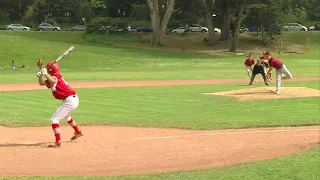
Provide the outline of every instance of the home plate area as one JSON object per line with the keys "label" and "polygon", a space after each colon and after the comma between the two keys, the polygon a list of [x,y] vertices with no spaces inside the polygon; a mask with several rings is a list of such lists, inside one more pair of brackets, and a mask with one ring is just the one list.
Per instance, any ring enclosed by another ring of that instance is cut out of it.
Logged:
{"label": "home plate area", "polygon": [[225,96],[237,98],[237,100],[242,101],[258,100],[275,99],[285,99],[293,98],[314,97],[319,97],[320,95],[320,91],[316,89],[309,88],[303,87],[282,87],[281,90],[281,94],[279,95],[275,94],[275,87],[261,87],[257,88],[250,88],[235,90],[221,92],[207,93],[201,93],[205,95]]}

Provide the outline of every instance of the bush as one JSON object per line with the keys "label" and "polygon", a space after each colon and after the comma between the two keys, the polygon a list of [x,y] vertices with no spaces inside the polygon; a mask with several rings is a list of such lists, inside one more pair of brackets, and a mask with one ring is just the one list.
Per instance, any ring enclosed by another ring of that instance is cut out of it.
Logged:
{"label": "bush", "polygon": [[140,20],[141,21],[134,20],[127,18],[122,18],[124,19],[118,18],[102,17],[98,17],[93,19],[87,24],[86,33],[89,34],[104,34],[107,32],[106,31],[110,33],[123,33],[128,32],[128,27],[134,28],[146,26],[150,26],[152,22],[148,21]]}
{"label": "bush", "polygon": [[144,27],[149,27],[151,26],[151,22],[150,21],[142,20],[136,20],[132,19],[134,20],[130,20],[129,25],[131,28]]}
{"label": "bush", "polygon": [[86,26],[86,33],[91,34],[102,34],[106,32],[106,28],[109,26],[111,26],[111,18],[107,17],[99,17],[92,19]]}

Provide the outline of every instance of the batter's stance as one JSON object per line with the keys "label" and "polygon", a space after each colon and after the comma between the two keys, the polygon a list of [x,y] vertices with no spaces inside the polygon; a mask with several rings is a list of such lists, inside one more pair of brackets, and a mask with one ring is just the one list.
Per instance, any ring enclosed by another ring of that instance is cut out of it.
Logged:
{"label": "batter's stance", "polygon": [[[277,69],[276,70],[276,94],[280,94],[281,82],[282,79],[291,79],[292,77],[291,73],[289,71],[284,64],[280,60],[270,56],[272,55],[268,52],[266,52],[267,59],[270,66],[270,70],[268,71],[272,71],[273,68]],[[286,76],[282,77],[282,73],[286,74],[284,75]]]}
{"label": "batter's stance", "polygon": [[254,80],[256,75],[260,73],[261,74],[262,74],[264,81],[265,85],[269,85],[268,82],[265,72],[264,66],[262,64],[262,60],[260,59],[259,58],[254,66],[250,81],[249,85],[252,85],[252,83]]}
{"label": "batter's stance", "polygon": [[[72,112],[78,107],[79,101],[78,97],[76,93],[68,84],[64,79],[60,73],[58,64],[52,61],[47,64],[46,68],[42,68],[40,72],[37,73],[38,79],[39,84],[42,86],[46,85],[48,89],[51,89],[54,97],[55,98],[63,101],[60,107],[56,110],[55,114],[51,117],[52,127],[55,137],[55,142],[47,146],[51,148],[56,148],[61,146],[60,128],[59,124],[62,119],[66,119],[71,126],[75,130],[74,135],[70,140],[75,140],[85,134],[79,129],[79,127],[71,116]],[[43,82],[43,75],[47,79]]]}

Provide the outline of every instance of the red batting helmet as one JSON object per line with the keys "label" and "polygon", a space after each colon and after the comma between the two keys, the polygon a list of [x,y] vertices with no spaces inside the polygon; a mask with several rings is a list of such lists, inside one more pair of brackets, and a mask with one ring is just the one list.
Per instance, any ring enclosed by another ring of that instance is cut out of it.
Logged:
{"label": "red batting helmet", "polygon": [[59,66],[56,62],[52,61],[50,61],[49,63],[48,61],[46,68],[49,74],[53,74],[59,72]]}

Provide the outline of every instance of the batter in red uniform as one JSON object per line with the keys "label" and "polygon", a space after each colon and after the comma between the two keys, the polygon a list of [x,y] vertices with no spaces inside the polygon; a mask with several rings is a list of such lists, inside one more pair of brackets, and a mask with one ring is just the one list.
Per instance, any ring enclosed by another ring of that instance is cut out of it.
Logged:
{"label": "batter in red uniform", "polygon": [[[74,135],[70,140],[75,140],[85,134],[79,129],[79,127],[71,116],[72,112],[78,107],[79,101],[78,97],[76,93],[63,78],[59,71],[59,67],[57,63],[50,61],[45,68],[41,69],[41,71],[37,73],[39,84],[43,86],[47,86],[48,90],[50,88],[55,99],[61,100],[62,102],[61,106],[57,109],[55,113],[51,119],[52,128],[55,136],[55,142],[47,146],[49,147],[54,148],[62,146],[61,145],[60,128],[59,124],[61,120],[66,119],[71,126],[75,130]],[[47,79],[43,82],[43,75]]]}

